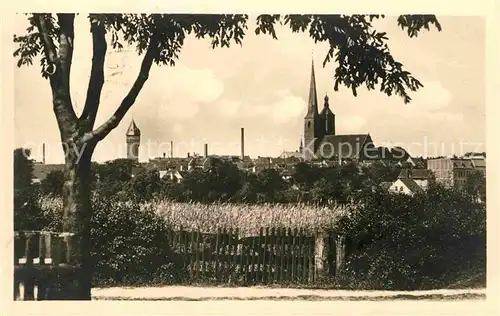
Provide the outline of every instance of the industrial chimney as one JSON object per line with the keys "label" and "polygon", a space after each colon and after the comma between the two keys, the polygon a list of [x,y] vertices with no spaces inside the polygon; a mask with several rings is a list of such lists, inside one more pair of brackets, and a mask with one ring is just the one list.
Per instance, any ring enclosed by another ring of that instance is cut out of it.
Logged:
{"label": "industrial chimney", "polygon": [[42,161],[44,165],[46,162],[45,155],[46,157],[45,150],[45,143],[43,143],[42,148],[42,156],[43,154]]}
{"label": "industrial chimney", "polygon": [[207,158],[208,156],[208,145],[206,142],[204,145],[204,157]]}
{"label": "industrial chimney", "polygon": [[171,150],[171,154],[170,155],[172,159],[173,157],[173,141],[171,141],[171,145],[170,150]]}
{"label": "industrial chimney", "polygon": [[165,151],[163,154],[163,158],[165,159],[166,155]]}
{"label": "industrial chimney", "polygon": [[243,161],[244,157],[244,128],[241,128],[241,158]]}

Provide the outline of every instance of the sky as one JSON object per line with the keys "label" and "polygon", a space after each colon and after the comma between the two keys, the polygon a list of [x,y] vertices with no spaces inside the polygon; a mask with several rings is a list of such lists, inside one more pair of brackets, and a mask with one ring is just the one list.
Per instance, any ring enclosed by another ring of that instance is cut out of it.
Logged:
{"label": "sky", "polygon": [[[240,151],[240,128],[245,128],[245,154],[252,156],[276,156],[285,150],[297,151],[303,131],[303,120],[307,105],[311,64],[311,58],[315,61],[316,81],[321,110],[323,97],[328,94],[330,107],[336,116],[336,134],[369,133],[376,146],[403,146],[414,156],[434,156],[460,154],[469,151],[485,151],[485,20],[481,17],[437,16],[443,29],[440,33],[434,29],[411,39],[397,25],[395,16],[377,22],[377,30],[388,32],[390,52],[425,86],[416,92],[411,92],[412,102],[406,106],[401,97],[393,96],[389,97],[378,91],[361,91],[356,98],[349,89],[342,87],[336,92],[333,88],[334,63],[321,66],[329,45],[315,43],[305,34],[293,33],[287,28],[277,28],[278,41],[268,35],[254,35],[254,22],[249,23],[249,28],[242,45],[212,49],[208,40],[199,40],[191,37],[186,40],[175,67],[153,66],[148,80],[132,108],[121,123],[96,149],[93,158],[97,162],[126,157],[125,131],[133,118],[142,133],[140,161],[170,153],[170,141],[174,142],[174,156],[186,156],[188,152],[203,154],[203,143],[208,143],[209,154],[238,155]],[[56,121],[52,110],[51,93],[48,81],[41,77],[37,60],[32,67],[15,68],[14,73],[15,129],[14,146],[31,148],[34,160],[42,161],[42,143],[46,143],[46,163],[62,163],[64,158]],[[109,48],[105,71],[106,78],[96,125],[103,123],[114,111],[130,88],[140,66],[140,58],[132,48],[118,53]],[[88,83],[92,49],[89,27],[85,14],[80,14],[75,21],[75,47],[71,77],[71,89],[73,102],[77,115],[81,113]],[[28,24],[24,16],[19,16],[16,22],[16,34],[22,35]]]}

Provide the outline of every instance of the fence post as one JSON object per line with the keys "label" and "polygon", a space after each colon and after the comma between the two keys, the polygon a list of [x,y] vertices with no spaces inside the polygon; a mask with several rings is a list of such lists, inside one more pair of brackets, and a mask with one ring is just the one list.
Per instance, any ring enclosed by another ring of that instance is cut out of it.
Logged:
{"label": "fence post", "polygon": [[327,231],[318,231],[315,236],[315,248],[314,252],[315,264],[315,275],[320,279],[329,275],[329,265],[328,261],[329,245],[329,235]]}
{"label": "fence post", "polygon": [[336,254],[336,267],[335,274],[336,278],[342,277],[344,272],[345,264],[346,243],[346,239],[345,235],[337,235],[336,238],[335,242]]}
{"label": "fence post", "polygon": [[[277,245],[279,230],[273,227],[271,229],[271,240],[270,242],[271,246],[271,250],[270,261],[271,269],[270,270],[272,283],[277,283],[278,281],[278,275],[280,268],[279,264],[278,247]],[[273,271],[272,267],[275,267]]]}

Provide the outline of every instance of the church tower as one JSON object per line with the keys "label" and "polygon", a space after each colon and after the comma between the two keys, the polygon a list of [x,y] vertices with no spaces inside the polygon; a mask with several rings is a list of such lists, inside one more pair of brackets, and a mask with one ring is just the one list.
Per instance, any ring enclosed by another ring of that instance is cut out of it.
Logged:
{"label": "church tower", "polygon": [[311,159],[311,151],[316,153],[316,142],[317,138],[321,136],[320,133],[320,129],[318,109],[317,92],[316,87],[314,67],[314,61],[312,61],[311,68],[311,74],[309,92],[309,96],[306,115],[304,118],[304,146],[306,147],[304,151],[306,160]]}
{"label": "church tower", "polygon": [[131,123],[128,128],[126,133],[127,153],[127,159],[130,159],[135,161],[138,162],[139,158],[139,153],[140,139],[141,133],[140,131],[133,120],[132,119]]}
{"label": "church tower", "polygon": [[322,125],[323,130],[324,128],[324,135],[335,135],[335,115],[331,110],[329,107],[329,99],[327,95],[325,95],[324,102],[324,106],[320,114]]}

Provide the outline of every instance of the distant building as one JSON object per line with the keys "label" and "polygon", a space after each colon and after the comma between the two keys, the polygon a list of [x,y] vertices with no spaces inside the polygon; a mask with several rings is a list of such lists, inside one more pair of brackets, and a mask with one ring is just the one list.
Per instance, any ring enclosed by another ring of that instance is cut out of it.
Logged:
{"label": "distant building", "polygon": [[312,63],[309,93],[309,97],[306,116],[304,118],[304,146],[300,150],[305,160],[311,160],[319,158],[326,158],[363,160],[369,151],[374,148],[373,142],[369,134],[336,135],[335,124],[335,115],[330,109],[328,95],[324,99],[324,106],[320,114],[318,111],[318,102],[315,78],[314,63]]}
{"label": "distant building", "polygon": [[433,172],[437,183],[450,187],[463,188],[467,181],[468,176],[474,172],[479,171],[486,175],[486,165],[484,157],[482,159],[477,157],[471,158],[448,158],[435,158],[427,160],[427,168]]}
{"label": "distant building", "polygon": [[303,157],[303,155],[301,151],[283,151],[278,157],[278,158],[283,159],[293,158],[302,159]]}
{"label": "distant building", "polygon": [[486,161],[485,157],[481,156],[472,156],[470,158],[473,166],[476,171],[480,171],[485,177],[486,175]]}
{"label": "distant building", "polygon": [[136,125],[134,121],[132,119],[131,123],[128,128],[126,134],[127,154],[127,158],[136,161],[140,160],[139,159],[139,149],[140,143],[141,133],[139,129]]}
{"label": "distant building", "polygon": [[409,178],[401,178],[393,182],[389,188],[389,191],[397,193],[399,193],[411,195],[424,192],[424,191],[413,179]]}
{"label": "distant building", "polygon": [[167,170],[163,170],[159,171],[159,175],[160,179],[169,179],[173,182],[177,183],[182,181],[184,178],[185,173],[175,169],[171,169]]}
{"label": "distant building", "polygon": [[434,177],[431,171],[427,169],[402,169],[398,175],[398,179],[410,179],[415,182],[418,186],[424,190],[424,191],[427,190],[430,184]]}

